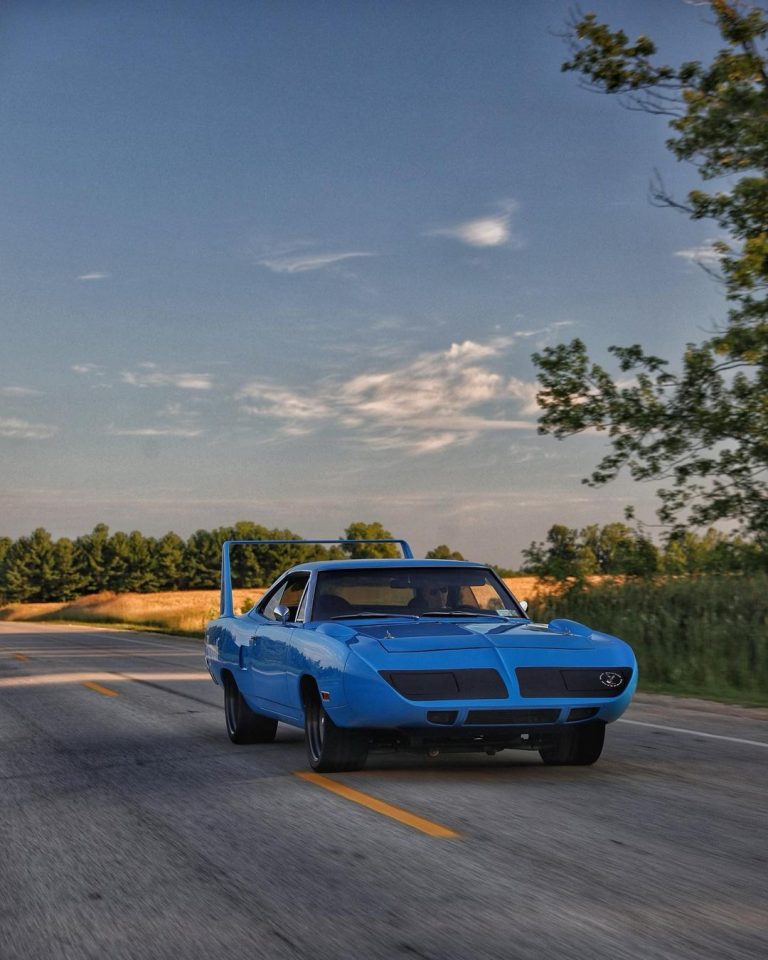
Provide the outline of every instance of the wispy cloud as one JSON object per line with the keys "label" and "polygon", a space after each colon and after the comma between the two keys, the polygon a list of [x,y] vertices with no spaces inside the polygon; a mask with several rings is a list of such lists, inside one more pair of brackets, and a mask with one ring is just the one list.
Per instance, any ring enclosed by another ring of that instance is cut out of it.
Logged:
{"label": "wispy cloud", "polygon": [[493,215],[470,220],[446,227],[429,230],[426,235],[452,238],[475,248],[481,248],[507,246],[520,247],[523,242],[513,233],[511,223],[512,215],[518,207],[515,201],[507,200],[499,205],[499,212]]}
{"label": "wispy cloud", "polygon": [[261,379],[253,381],[245,385],[238,395],[238,399],[246,401],[245,408],[249,414],[272,416],[278,415],[281,419],[298,421],[322,419],[330,415],[331,409],[326,402],[313,396],[305,396],[277,386],[269,381]]}
{"label": "wispy cloud", "polygon": [[535,386],[503,373],[506,357],[516,341],[514,336],[504,336],[481,342],[469,340],[453,344],[446,350],[423,353],[410,362],[390,369],[361,373],[347,380],[330,378],[305,391],[291,390],[263,379],[248,383],[239,394],[245,414],[278,422],[285,435],[304,435],[336,422],[357,439],[376,449],[397,449],[415,453],[431,453],[450,446],[468,444],[489,431],[532,430],[536,423],[526,417],[535,411]]}
{"label": "wispy cloud", "polygon": [[192,438],[199,437],[204,431],[200,429],[189,429],[173,427],[153,427],[131,428],[118,428],[112,427],[109,431],[110,435],[114,436],[131,437],[163,437]]}
{"label": "wispy cloud", "polygon": [[20,386],[9,386],[0,387],[0,395],[8,397],[16,397],[20,398],[25,397],[41,396],[43,395],[42,391]]}
{"label": "wispy cloud", "polygon": [[320,270],[349,259],[371,257],[376,255],[372,252],[360,251],[352,251],[348,252],[326,253],[310,253],[298,256],[280,256],[257,261],[259,265],[277,273],[285,273],[292,274]]}
{"label": "wispy cloud", "polygon": [[23,419],[11,418],[0,418],[0,437],[9,438],[39,440],[49,439],[54,436],[57,430],[54,426],[36,423],[31,423]]}
{"label": "wispy cloud", "polygon": [[109,278],[111,274],[103,272],[92,272],[77,276],[78,281],[96,281],[105,279]]}
{"label": "wispy cloud", "polygon": [[93,363],[82,363],[78,364],[75,364],[70,367],[72,371],[80,375],[98,374],[99,376],[102,368],[98,365]]}
{"label": "wispy cloud", "polygon": [[717,247],[718,241],[712,238],[697,246],[680,250],[674,252],[674,255],[684,259],[691,263],[695,263],[707,267],[715,267],[719,265],[722,258],[723,254]]}
{"label": "wispy cloud", "polygon": [[175,372],[163,371],[155,363],[144,363],[139,365],[139,371],[123,371],[120,376],[123,383],[140,388],[157,387],[172,387],[185,390],[206,391],[213,387],[213,377],[207,373]]}

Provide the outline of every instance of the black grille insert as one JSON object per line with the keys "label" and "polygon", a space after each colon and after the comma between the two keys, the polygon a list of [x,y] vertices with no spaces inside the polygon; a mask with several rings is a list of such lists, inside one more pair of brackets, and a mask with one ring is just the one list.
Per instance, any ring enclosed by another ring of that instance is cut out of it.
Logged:
{"label": "black grille insert", "polygon": [[467,714],[466,725],[524,724],[553,723],[558,720],[560,711],[556,709],[536,709],[530,710],[508,709],[500,709],[498,710],[472,710]]}
{"label": "black grille insert", "polygon": [[517,667],[516,674],[520,688],[521,696],[526,697],[611,698],[622,694],[626,689],[632,677],[632,668],[623,667],[561,668]]}
{"label": "black grille insert", "polygon": [[381,676],[388,682],[406,699],[417,701],[445,700],[500,699],[508,698],[508,691],[499,673],[494,669],[470,669],[447,671],[381,671]]}

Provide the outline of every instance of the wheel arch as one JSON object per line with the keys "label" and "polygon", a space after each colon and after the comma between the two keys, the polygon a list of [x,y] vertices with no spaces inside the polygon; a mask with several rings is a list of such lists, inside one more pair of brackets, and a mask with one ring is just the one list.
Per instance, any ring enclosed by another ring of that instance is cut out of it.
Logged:
{"label": "wheel arch", "polygon": [[232,683],[237,685],[234,675],[231,669],[227,668],[222,668],[220,672],[221,681],[222,685],[226,685],[228,683]]}
{"label": "wheel arch", "polygon": [[310,697],[316,697],[319,701],[320,697],[319,687],[315,678],[309,674],[303,674],[300,679],[299,684],[300,700],[303,708]]}

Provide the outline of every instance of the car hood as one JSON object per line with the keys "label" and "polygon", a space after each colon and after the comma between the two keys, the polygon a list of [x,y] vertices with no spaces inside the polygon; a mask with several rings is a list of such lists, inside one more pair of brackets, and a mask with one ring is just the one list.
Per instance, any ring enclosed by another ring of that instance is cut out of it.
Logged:
{"label": "car hood", "polygon": [[422,621],[378,623],[355,627],[356,639],[374,639],[389,653],[415,653],[467,649],[500,649],[519,648],[576,650],[593,648],[592,630],[573,621],[555,620],[548,625],[536,624],[529,621],[516,621],[501,625],[496,621],[478,620],[474,622]]}

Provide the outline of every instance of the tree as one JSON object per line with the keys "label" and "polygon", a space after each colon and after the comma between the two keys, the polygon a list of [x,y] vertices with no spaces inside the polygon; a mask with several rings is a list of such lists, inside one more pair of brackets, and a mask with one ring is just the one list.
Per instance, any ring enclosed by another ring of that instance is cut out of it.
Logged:
{"label": "tree", "polygon": [[220,585],[221,560],[221,544],[229,537],[218,535],[220,531],[209,531],[201,529],[190,535],[185,545],[183,559],[182,588],[187,589],[214,589]]}
{"label": "tree", "polygon": [[442,543],[426,553],[426,559],[446,559],[463,561],[465,558],[459,551],[452,551],[450,547]]}
{"label": "tree", "polygon": [[69,538],[60,538],[54,543],[53,566],[53,576],[50,586],[50,599],[58,601],[68,601],[74,599],[83,592],[83,579],[77,568],[74,545]]}
{"label": "tree", "polygon": [[99,523],[94,528],[91,534],[79,537],[75,540],[74,547],[75,562],[77,570],[82,579],[84,593],[93,593],[101,591],[107,588],[107,565],[106,561],[107,545],[109,538],[109,529],[107,525]]}
{"label": "tree", "polygon": [[[401,554],[396,544],[366,544],[348,545],[343,547],[344,553],[352,559],[369,558],[396,558]],[[387,539],[392,538],[392,534],[376,521],[369,523],[360,521],[350,524],[345,530],[343,539],[351,540],[360,539]]]}
{"label": "tree", "polygon": [[541,389],[538,398],[543,410],[538,431],[562,439],[591,428],[607,432],[611,449],[584,482],[596,486],[611,481],[624,468],[634,479],[661,482],[659,519],[703,525],[727,519],[758,540],[768,544],[768,214],[768,59],[765,52],[768,18],[762,8],[726,0],[711,0],[709,5],[724,45],[709,65],[693,60],[674,66],[654,64],[655,44],[645,35],[632,42],[622,30],[613,32],[590,13],[570,25],[571,58],[562,69],[579,73],[589,88],[622,96],[629,107],[667,117],[673,134],[666,144],[678,159],[691,161],[704,181],[726,177],[719,190],[692,190],[685,200],[674,200],[657,181],[652,195],[657,203],[682,211],[695,220],[712,219],[728,237],[714,244],[720,259],[719,272],[729,306],[726,322],[710,338],[688,345],[677,370],[639,345],[609,347],[618,362],[619,379],[589,359],[585,344],[579,339],[534,353]]}
{"label": "tree", "polygon": [[5,559],[13,543],[10,537],[0,537],[0,605],[8,599],[5,576]]}
{"label": "tree", "polygon": [[596,559],[597,571],[603,574],[637,576],[650,575],[658,571],[660,562],[658,549],[648,538],[621,522],[613,522],[601,527],[593,524],[581,531],[581,539],[585,547],[590,548]]}
{"label": "tree", "polygon": [[525,561],[525,570],[540,576],[550,576],[560,580],[570,577],[582,578],[598,571],[597,557],[591,547],[583,542],[578,531],[561,524],[555,524],[548,530],[546,543],[531,543],[530,547],[522,551]]}
{"label": "tree", "polygon": [[563,579],[569,577],[583,578],[593,574],[636,576],[648,576],[659,572],[661,562],[658,548],[647,537],[622,523],[614,522],[603,526],[591,525],[579,531],[560,524],[553,525],[548,532],[546,542],[533,542],[523,553],[526,571],[541,576],[548,576]]}
{"label": "tree", "polygon": [[154,540],[143,536],[139,531],[133,531],[128,535],[127,542],[125,580],[125,589],[130,592],[151,592],[158,589],[157,580],[154,573],[153,556]]}
{"label": "tree", "polygon": [[54,545],[50,535],[44,528],[38,528],[28,537],[21,537],[11,545],[5,556],[3,566],[3,594],[11,601],[32,601],[45,602],[57,599],[55,592],[55,554]]}
{"label": "tree", "polygon": [[169,532],[153,543],[152,558],[152,570],[159,590],[178,590],[181,584],[183,572],[184,542],[175,532]]}

